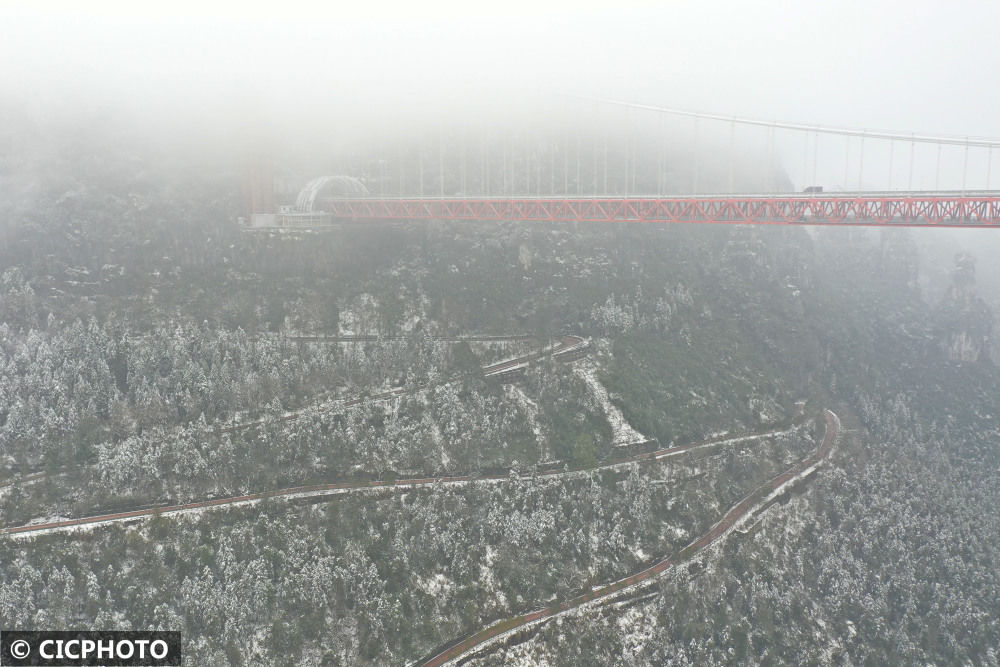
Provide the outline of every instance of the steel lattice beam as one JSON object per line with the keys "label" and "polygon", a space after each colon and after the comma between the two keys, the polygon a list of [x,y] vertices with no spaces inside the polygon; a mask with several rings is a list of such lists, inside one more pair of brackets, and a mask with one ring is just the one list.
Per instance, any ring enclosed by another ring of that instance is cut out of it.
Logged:
{"label": "steel lattice beam", "polygon": [[376,220],[460,220],[551,222],[621,222],[902,226],[931,227],[1000,227],[1000,192],[959,194],[947,193],[922,194],[918,193],[889,194],[700,196],[680,197],[572,197],[442,198],[385,199],[373,198],[345,199],[330,198],[323,201],[323,208],[336,219],[357,221]]}

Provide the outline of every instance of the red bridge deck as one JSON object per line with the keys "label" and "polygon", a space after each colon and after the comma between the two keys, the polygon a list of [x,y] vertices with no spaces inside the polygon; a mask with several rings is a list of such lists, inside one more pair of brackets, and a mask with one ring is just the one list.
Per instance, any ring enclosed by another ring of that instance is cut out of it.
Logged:
{"label": "red bridge deck", "polygon": [[326,199],[321,203],[325,211],[336,220],[467,220],[490,221],[701,223],[742,224],[855,225],[938,227],[997,227],[1000,223],[1000,191],[976,192],[799,194],[789,195],[716,195],[653,197],[644,196],[622,197],[386,198]]}

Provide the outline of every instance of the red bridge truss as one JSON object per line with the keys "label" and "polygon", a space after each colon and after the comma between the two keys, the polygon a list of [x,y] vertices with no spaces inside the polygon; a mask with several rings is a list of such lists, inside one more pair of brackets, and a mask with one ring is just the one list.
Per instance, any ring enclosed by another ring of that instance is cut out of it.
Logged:
{"label": "red bridge truss", "polygon": [[873,193],[769,195],[714,195],[659,197],[639,196],[609,197],[331,198],[322,201],[324,212],[337,220],[466,220],[489,221],[700,223],[749,224],[846,225],[940,227],[1000,227],[1000,191],[983,192]]}

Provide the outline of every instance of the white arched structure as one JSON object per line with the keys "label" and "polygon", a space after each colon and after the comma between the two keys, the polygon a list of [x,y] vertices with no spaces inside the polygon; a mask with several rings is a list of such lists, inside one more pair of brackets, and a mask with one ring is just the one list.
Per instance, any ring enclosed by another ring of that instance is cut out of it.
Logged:
{"label": "white arched structure", "polygon": [[329,188],[334,196],[339,196],[352,198],[369,196],[369,191],[357,178],[341,175],[329,175],[316,178],[309,182],[298,194],[296,202],[296,208],[299,212],[308,213],[314,212],[314,205],[320,192]]}

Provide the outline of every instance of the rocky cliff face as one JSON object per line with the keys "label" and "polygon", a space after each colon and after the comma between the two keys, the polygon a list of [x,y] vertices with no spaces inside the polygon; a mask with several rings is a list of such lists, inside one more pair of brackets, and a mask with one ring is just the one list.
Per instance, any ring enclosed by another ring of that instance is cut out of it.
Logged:
{"label": "rocky cliff face", "polygon": [[975,283],[975,258],[966,253],[959,253],[955,259],[955,266],[952,273],[952,283],[938,309],[938,329],[942,348],[950,360],[963,362],[990,361],[989,346],[993,320],[992,311],[982,298],[977,295]]}

